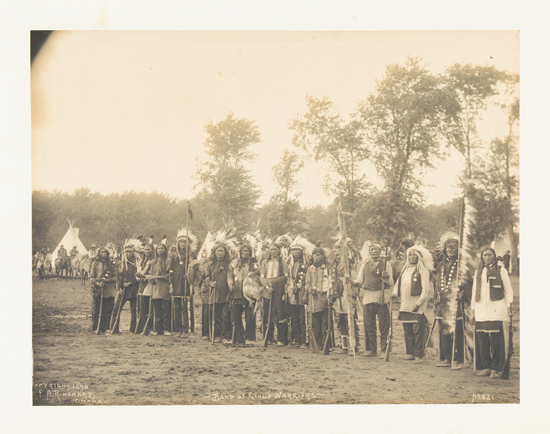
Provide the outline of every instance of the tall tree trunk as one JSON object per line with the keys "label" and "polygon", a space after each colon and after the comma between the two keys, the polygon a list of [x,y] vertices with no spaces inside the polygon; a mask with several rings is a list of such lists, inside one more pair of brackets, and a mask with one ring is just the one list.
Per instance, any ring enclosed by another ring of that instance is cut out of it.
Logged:
{"label": "tall tree trunk", "polygon": [[516,235],[514,231],[514,226],[512,222],[509,222],[507,229],[509,240],[511,248],[510,271],[511,274],[518,275],[519,273],[518,247],[518,243]]}

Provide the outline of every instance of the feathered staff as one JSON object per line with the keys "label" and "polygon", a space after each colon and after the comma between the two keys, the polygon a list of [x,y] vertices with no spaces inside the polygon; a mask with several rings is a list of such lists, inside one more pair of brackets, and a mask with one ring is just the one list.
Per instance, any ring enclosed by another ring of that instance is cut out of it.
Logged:
{"label": "feathered staff", "polygon": [[[464,199],[464,210],[462,232],[462,240],[459,258],[459,271],[458,276],[459,282],[459,286],[465,288],[471,288],[475,267],[475,258],[476,244],[474,236],[477,215],[477,211],[470,199],[466,196]],[[470,308],[465,308],[464,297],[462,303],[464,335],[464,343],[465,357],[467,361],[473,362],[475,342],[475,328],[472,314]],[[466,294],[466,300],[470,294]]]}
{"label": "feathered staff", "polygon": [[348,305],[346,311],[347,313],[349,338],[350,342],[349,349],[351,355],[356,356],[357,345],[355,332],[356,328],[355,318],[357,315],[356,308],[356,300],[358,297],[358,293],[352,286],[350,281],[351,277],[350,264],[350,254],[348,246],[348,239],[345,220],[345,215],[350,215],[352,214],[342,211],[342,198],[340,197],[339,203],[337,208],[338,214],[338,222],[339,230],[338,243],[340,250],[341,266],[344,271],[344,278],[343,282],[345,291],[348,297]]}

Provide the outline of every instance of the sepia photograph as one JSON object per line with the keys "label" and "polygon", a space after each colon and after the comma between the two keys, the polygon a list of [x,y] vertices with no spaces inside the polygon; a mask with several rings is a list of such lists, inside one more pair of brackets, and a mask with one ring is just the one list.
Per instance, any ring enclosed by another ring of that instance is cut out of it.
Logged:
{"label": "sepia photograph", "polygon": [[548,150],[545,142],[549,103],[550,39],[546,19],[549,7],[543,1],[453,2],[391,0],[382,4],[351,2],[168,1],[86,0],[75,2],[25,0],[3,6],[0,47],[1,96],[0,167],[2,261],[6,266],[2,307],[5,432],[74,432],[319,433],[489,433],[545,432],[548,378],[545,319],[548,296],[541,286],[547,240]]}
{"label": "sepia photograph", "polygon": [[519,75],[519,31],[32,31],[31,36],[33,405],[454,404],[520,402]]}

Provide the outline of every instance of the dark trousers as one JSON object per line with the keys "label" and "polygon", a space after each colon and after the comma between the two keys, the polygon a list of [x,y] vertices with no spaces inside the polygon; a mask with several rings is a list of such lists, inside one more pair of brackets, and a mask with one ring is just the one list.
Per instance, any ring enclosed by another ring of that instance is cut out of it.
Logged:
{"label": "dark trousers", "polygon": [[246,326],[245,331],[245,339],[248,341],[256,341],[256,323],[255,306],[255,302],[248,302],[244,309],[244,313]]}
{"label": "dark trousers", "polygon": [[454,361],[460,363],[464,363],[464,340],[462,319],[456,320],[455,333],[444,334],[444,329],[441,325],[441,319],[438,327],[439,329],[439,337],[440,359],[442,361],[446,360],[450,362],[452,361],[453,335],[456,335]]}
{"label": "dark trousers", "polygon": [[231,313],[229,303],[225,302],[226,303],[215,303],[215,307],[214,320],[215,324],[214,328],[215,338],[219,337],[223,339],[231,339]]}
{"label": "dark trousers", "polygon": [[[144,329],[147,322],[151,307],[151,314],[153,314],[152,304],[150,307],[150,300],[151,300],[150,296],[142,296],[138,295],[138,302],[139,320],[136,328],[135,333],[138,334],[142,333]],[[150,331],[153,325],[150,320],[147,327]]]}
{"label": "dark trousers", "polygon": [[[328,307],[323,310],[312,314],[312,328],[313,332],[318,348],[320,349],[324,348],[325,341],[327,334],[329,317],[328,314]],[[329,349],[331,346],[331,342],[329,342]]]}
{"label": "dark trousers", "polygon": [[188,312],[190,302],[189,297],[173,297],[172,299],[174,306],[174,321],[173,328],[174,332],[180,332],[189,333],[189,310]]}
{"label": "dark trousers", "polygon": [[154,319],[154,330],[160,335],[164,334],[165,331],[171,331],[171,301],[162,299],[153,299]]}
{"label": "dark trousers", "polygon": [[135,296],[128,298],[123,297],[119,292],[115,298],[113,311],[112,313],[110,325],[111,329],[116,333],[119,333],[120,316],[119,314],[127,301],[130,301],[130,308],[131,318],[130,329],[130,333],[134,332],[136,325],[136,316],[137,300],[137,296]]}
{"label": "dark trousers", "polygon": [[297,305],[289,304],[290,315],[291,319],[292,333],[291,340],[301,345],[306,343],[306,325],[305,320],[306,316],[305,307],[304,305]]}
{"label": "dark trousers", "polygon": [[422,314],[420,320],[415,323],[403,323],[404,335],[405,335],[406,353],[409,355],[413,355],[418,358],[422,358],[424,355],[424,351],[425,341],[427,337],[426,332],[427,318]]}
{"label": "dark trousers", "polygon": [[202,336],[210,336],[211,320],[211,315],[212,305],[204,303],[202,305]]}
{"label": "dark trousers", "polygon": [[[262,331],[264,337],[265,335],[265,330],[267,326],[267,334],[268,341],[274,341],[274,334],[275,322],[277,327],[277,341],[284,344],[288,344],[288,328],[287,321],[282,322],[280,321],[276,321],[275,305],[268,299],[264,299],[263,304],[263,321],[264,327]],[[270,323],[269,325],[268,322],[269,311],[270,307],[272,309]]]}
{"label": "dark trousers", "polygon": [[245,333],[243,323],[243,314],[245,307],[243,304],[237,303],[233,303],[231,310],[231,324],[232,328],[231,335],[231,341],[234,337],[234,343],[245,343]]}
{"label": "dark trousers", "polygon": [[[102,333],[109,329],[110,321],[113,309],[114,303],[114,297],[104,298],[101,303],[101,295],[93,296],[92,315],[92,331],[96,331],[98,326],[99,318],[101,316],[101,321],[99,329],[99,332]],[[100,314],[100,305],[101,307],[101,315]]]}
{"label": "dark trousers", "polygon": [[502,323],[501,323],[499,332],[493,332],[489,333],[485,332],[476,332],[476,369],[489,369],[501,372],[505,362],[505,343]]}
{"label": "dark trousers", "polygon": [[376,326],[376,317],[378,317],[378,325],[380,332],[380,346],[381,352],[385,352],[390,323],[389,316],[389,310],[387,304],[370,303],[363,306],[363,310],[365,334],[365,343],[366,351],[371,351],[377,354],[377,346],[376,339],[377,335]]}

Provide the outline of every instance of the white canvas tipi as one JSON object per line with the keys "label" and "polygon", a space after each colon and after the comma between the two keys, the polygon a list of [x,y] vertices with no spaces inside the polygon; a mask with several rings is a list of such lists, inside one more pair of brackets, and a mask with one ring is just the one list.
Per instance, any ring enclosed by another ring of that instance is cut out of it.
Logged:
{"label": "white canvas tipi", "polygon": [[54,262],[57,258],[59,250],[62,244],[67,251],[68,255],[72,249],[75,245],[80,255],[84,255],[88,253],[88,252],[79,238],[79,229],[72,226],[72,221],[68,220],[69,224],[69,228],[67,232],[51,255]]}

